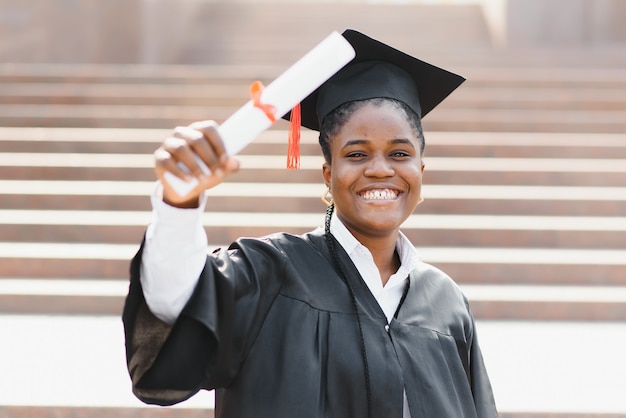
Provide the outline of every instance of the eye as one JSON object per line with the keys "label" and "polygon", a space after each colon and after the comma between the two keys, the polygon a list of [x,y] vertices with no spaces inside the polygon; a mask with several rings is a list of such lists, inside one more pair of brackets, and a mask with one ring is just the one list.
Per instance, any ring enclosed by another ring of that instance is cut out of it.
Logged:
{"label": "eye", "polygon": [[346,155],[346,158],[351,159],[361,159],[366,157],[366,154],[362,152],[358,151],[353,151],[355,152],[351,152]]}
{"label": "eye", "polygon": [[412,155],[408,152],[404,151],[395,151],[389,155],[393,158],[406,158],[411,156]]}

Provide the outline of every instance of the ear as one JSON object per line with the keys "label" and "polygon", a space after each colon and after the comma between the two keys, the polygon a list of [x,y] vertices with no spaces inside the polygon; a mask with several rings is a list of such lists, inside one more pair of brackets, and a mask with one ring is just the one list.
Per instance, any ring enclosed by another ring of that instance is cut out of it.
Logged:
{"label": "ear", "polygon": [[325,162],[322,167],[322,172],[325,184],[328,188],[330,188],[331,180],[331,165]]}

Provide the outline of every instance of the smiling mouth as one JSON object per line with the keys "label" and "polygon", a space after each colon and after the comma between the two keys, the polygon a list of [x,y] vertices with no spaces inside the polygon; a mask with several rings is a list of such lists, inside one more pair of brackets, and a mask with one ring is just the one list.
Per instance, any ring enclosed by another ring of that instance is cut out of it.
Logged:
{"label": "smiling mouth", "polygon": [[398,190],[388,189],[377,189],[373,190],[369,190],[359,194],[360,196],[366,200],[392,200],[397,198],[399,194]]}

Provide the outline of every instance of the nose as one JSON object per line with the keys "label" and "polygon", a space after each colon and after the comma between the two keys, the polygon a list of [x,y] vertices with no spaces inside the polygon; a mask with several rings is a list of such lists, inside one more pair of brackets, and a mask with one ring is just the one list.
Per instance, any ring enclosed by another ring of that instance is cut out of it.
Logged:
{"label": "nose", "polygon": [[370,160],[363,174],[368,177],[389,177],[394,175],[395,171],[390,161],[384,156],[376,156]]}

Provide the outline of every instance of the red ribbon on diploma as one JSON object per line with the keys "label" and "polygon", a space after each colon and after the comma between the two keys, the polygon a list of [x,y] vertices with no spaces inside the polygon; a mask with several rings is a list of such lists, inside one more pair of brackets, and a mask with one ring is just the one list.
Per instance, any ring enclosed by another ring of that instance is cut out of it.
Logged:
{"label": "red ribbon on diploma", "polygon": [[270,121],[273,123],[276,121],[276,109],[274,105],[263,103],[261,101],[261,95],[264,88],[263,84],[259,81],[256,81],[251,84],[250,89],[250,94],[252,102],[254,107],[258,108],[263,111]]}
{"label": "red ribbon on diploma", "polygon": [[[300,125],[301,121],[300,110],[300,104],[298,104],[292,109],[291,116],[291,122],[288,145],[287,168],[292,169],[298,169],[300,166],[300,149],[299,145],[300,139]],[[253,106],[263,111],[269,120],[273,123],[276,121],[276,107],[273,105],[261,102],[261,95],[264,88],[263,84],[259,81],[254,81],[250,87],[250,94]]]}

